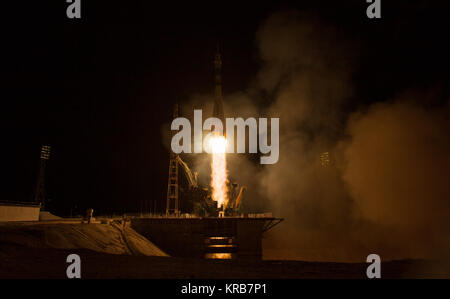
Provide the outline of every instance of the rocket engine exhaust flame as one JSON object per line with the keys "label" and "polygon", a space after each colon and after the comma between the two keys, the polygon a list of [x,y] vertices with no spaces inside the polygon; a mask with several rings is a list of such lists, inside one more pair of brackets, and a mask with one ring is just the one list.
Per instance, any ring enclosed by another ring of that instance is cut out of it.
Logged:
{"label": "rocket engine exhaust flame", "polygon": [[227,186],[228,180],[228,176],[226,162],[226,139],[223,135],[216,134],[210,137],[209,143],[211,150],[211,177],[212,199],[217,201],[219,209],[223,207],[225,208],[228,201],[227,192],[228,194]]}

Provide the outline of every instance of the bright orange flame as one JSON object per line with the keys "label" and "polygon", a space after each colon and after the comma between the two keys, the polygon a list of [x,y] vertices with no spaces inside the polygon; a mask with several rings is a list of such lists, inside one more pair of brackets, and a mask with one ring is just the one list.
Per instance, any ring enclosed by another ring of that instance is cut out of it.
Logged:
{"label": "bright orange flame", "polygon": [[219,135],[215,135],[211,137],[209,144],[210,144],[212,156],[211,167],[211,178],[212,196],[213,200],[218,201],[218,207],[226,206],[228,201],[227,194],[227,184],[228,180],[227,178],[226,157],[225,153],[226,147],[226,137]]}
{"label": "bright orange flame", "polygon": [[232,259],[232,254],[230,253],[206,253],[205,256],[206,259]]}

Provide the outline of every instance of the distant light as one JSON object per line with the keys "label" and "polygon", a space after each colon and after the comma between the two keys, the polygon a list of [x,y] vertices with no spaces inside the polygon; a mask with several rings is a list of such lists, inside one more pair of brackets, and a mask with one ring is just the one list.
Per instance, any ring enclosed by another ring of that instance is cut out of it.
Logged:
{"label": "distant light", "polygon": [[320,155],[321,166],[325,167],[329,166],[330,162],[329,152],[325,152]]}
{"label": "distant light", "polygon": [[41,149],[41,153],[40,158],[46,160],[48,160],[50,158],[51,146],[43,145],[42,145]]}

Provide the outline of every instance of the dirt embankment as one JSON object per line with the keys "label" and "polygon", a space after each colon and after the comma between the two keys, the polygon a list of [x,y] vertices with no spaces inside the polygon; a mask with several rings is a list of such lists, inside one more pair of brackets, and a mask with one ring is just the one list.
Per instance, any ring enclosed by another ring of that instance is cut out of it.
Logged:
{"label": "dirt embankment", "polygon": [[123,226],[121,222],[113,222],[110,224],[34,224],[14,224],[0,225],[0,243],[22,245],[28,247],[65,249],[87,249],[99,252],[114,254],[139,255],[152,256],[169,256],[147,239],[139,234],[131,228],[127,226]]}

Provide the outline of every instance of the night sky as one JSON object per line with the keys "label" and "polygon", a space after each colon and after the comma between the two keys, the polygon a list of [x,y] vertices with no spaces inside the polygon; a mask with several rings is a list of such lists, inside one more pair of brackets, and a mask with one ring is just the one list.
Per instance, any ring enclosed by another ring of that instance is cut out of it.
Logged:
{"label": "night sky", "polygon": [[168,2],[163,5],[148,1],[82,1],[82,20],[66,18],[65,12],[67,5],[64,0],[21,2],[14,6],[2,4],[2,15],[3,81],[2,117],[6,120],[2,142],[4,153],[2,200],[31,201],[38,170],[40,144],[52,145],[52,152],[47,171],[47,192],[56,214],[67,215],[76,204],[81,212],[90,206],[100,213],[137,212],[141,200],[157,200],[161,212],[165,203],[169,155],[162,142],[161,125],[170,122],[173,104],[183,102],[196,93],[211,93],[214,87],[213,66],[212,62],[217,42],[221,45],[223,57],[223,82],[225,94],[246,89],[261,66],[255,35],[261,23],[274,12],[286,10],[300,10],[316,16],[356,41],[354,57],[358,57],[358,65],[352,77],[355,92],[346,109],[350,110],[379,101],[385,101],[408,86],[423,89],[432,87],[448,98],[448,31],[446,11],[435,1],[382,1],[382,20],[369,20],[366,16],[366,1],[297,1],[290,3],[259,1],[194,2],[190,1]]}

